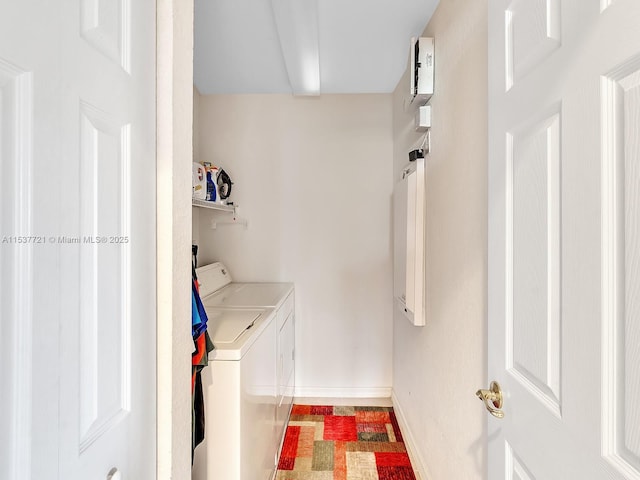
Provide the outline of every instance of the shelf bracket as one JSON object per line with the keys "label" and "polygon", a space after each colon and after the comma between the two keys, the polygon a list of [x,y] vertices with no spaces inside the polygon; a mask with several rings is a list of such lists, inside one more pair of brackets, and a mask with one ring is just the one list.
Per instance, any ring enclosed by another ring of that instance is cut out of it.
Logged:
{"label": "shelf bracket", "polygon": [[211,223],[211,229],[216,229],[220,226],[235,225],[242,225],[246,230],[248,227],[248,220],[236,217],[235,212],[232,220],[218,220],[214,218]]}

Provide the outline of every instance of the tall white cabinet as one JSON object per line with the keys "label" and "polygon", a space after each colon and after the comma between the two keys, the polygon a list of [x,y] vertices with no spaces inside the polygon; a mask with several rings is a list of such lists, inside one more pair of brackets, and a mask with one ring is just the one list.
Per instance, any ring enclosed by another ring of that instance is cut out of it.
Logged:
{"label": "tall white cabinet", "polygon": [[394,190],[394,304],[413,325],[422,326],[426,324],[425,303],[425,163],[425,158],[418,158],[403,170],[402,177],[396,184]]}

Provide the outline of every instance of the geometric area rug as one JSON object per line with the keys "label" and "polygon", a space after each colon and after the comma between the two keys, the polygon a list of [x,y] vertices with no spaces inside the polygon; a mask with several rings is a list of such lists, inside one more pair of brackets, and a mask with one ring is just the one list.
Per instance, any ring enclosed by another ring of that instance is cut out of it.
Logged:
{"label": "geometric area rug", "polygon": [[305,405],[293,405],[278,465],[276,480],[416,480],[402,437],[395,414],[392,407],[315,406]]}

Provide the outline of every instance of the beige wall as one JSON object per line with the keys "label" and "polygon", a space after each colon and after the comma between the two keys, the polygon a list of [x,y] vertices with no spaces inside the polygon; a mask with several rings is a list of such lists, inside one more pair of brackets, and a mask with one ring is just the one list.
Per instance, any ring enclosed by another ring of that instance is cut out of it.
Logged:
{"label": "beige wall", "polygon": [[315,98],[295,97],[288,95],[245,95],[201,96],[199,108],[200,159],[222,166],[234,180],[232,200],[240,205],[239,216],[248,221],[248,229],[237,225],[210,229],[213,218],[224,219],[219,213],[201,209],[199,236],[202,264],[215,260],[223,260],[236,280],[293,281],[296,287],[297,394],[319,396],[389,396],[391,389],[391,327],[392,305],[391,205],[393,166],[392,152],[391,94],[378,95],[324,95]]}
{"label": "beige wall", "polygon": [[[469,480],[486,478],[484,431],[486,416],[474,392],[486,383],[487,191],[487,2],[475,0],[442,0],[423,35],[435,37],[435,94],[431,101],[432,109],[431,152],[427,157],[427,205],[426,272],[427,326],[413,328],[399,313],[394,313],[393,389],[396,406],[405,418],[418,451],[416,457],[427,478],[432,480],[459,479]],[[403,100],[409,81],[406,73],[393,95],[394,177],[398,178],[403,165],[407,163],[407,152],[420,143],[421,137],[413,131],[413,115],[403,112]]]}

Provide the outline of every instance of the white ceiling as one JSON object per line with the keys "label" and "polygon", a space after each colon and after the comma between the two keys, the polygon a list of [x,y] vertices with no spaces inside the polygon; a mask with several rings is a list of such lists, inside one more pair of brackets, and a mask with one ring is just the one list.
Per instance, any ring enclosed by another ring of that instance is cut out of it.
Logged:
{"label": "white ceiling", "polygon": [[[394,90],[407,65],[411,37],[420,35],[440,0],[317,0],[321,93],[388,93]],[[292,92],[285,65],[270,0],[195,0],[195,29],[194,82],[201,94],[288,93]]]}

